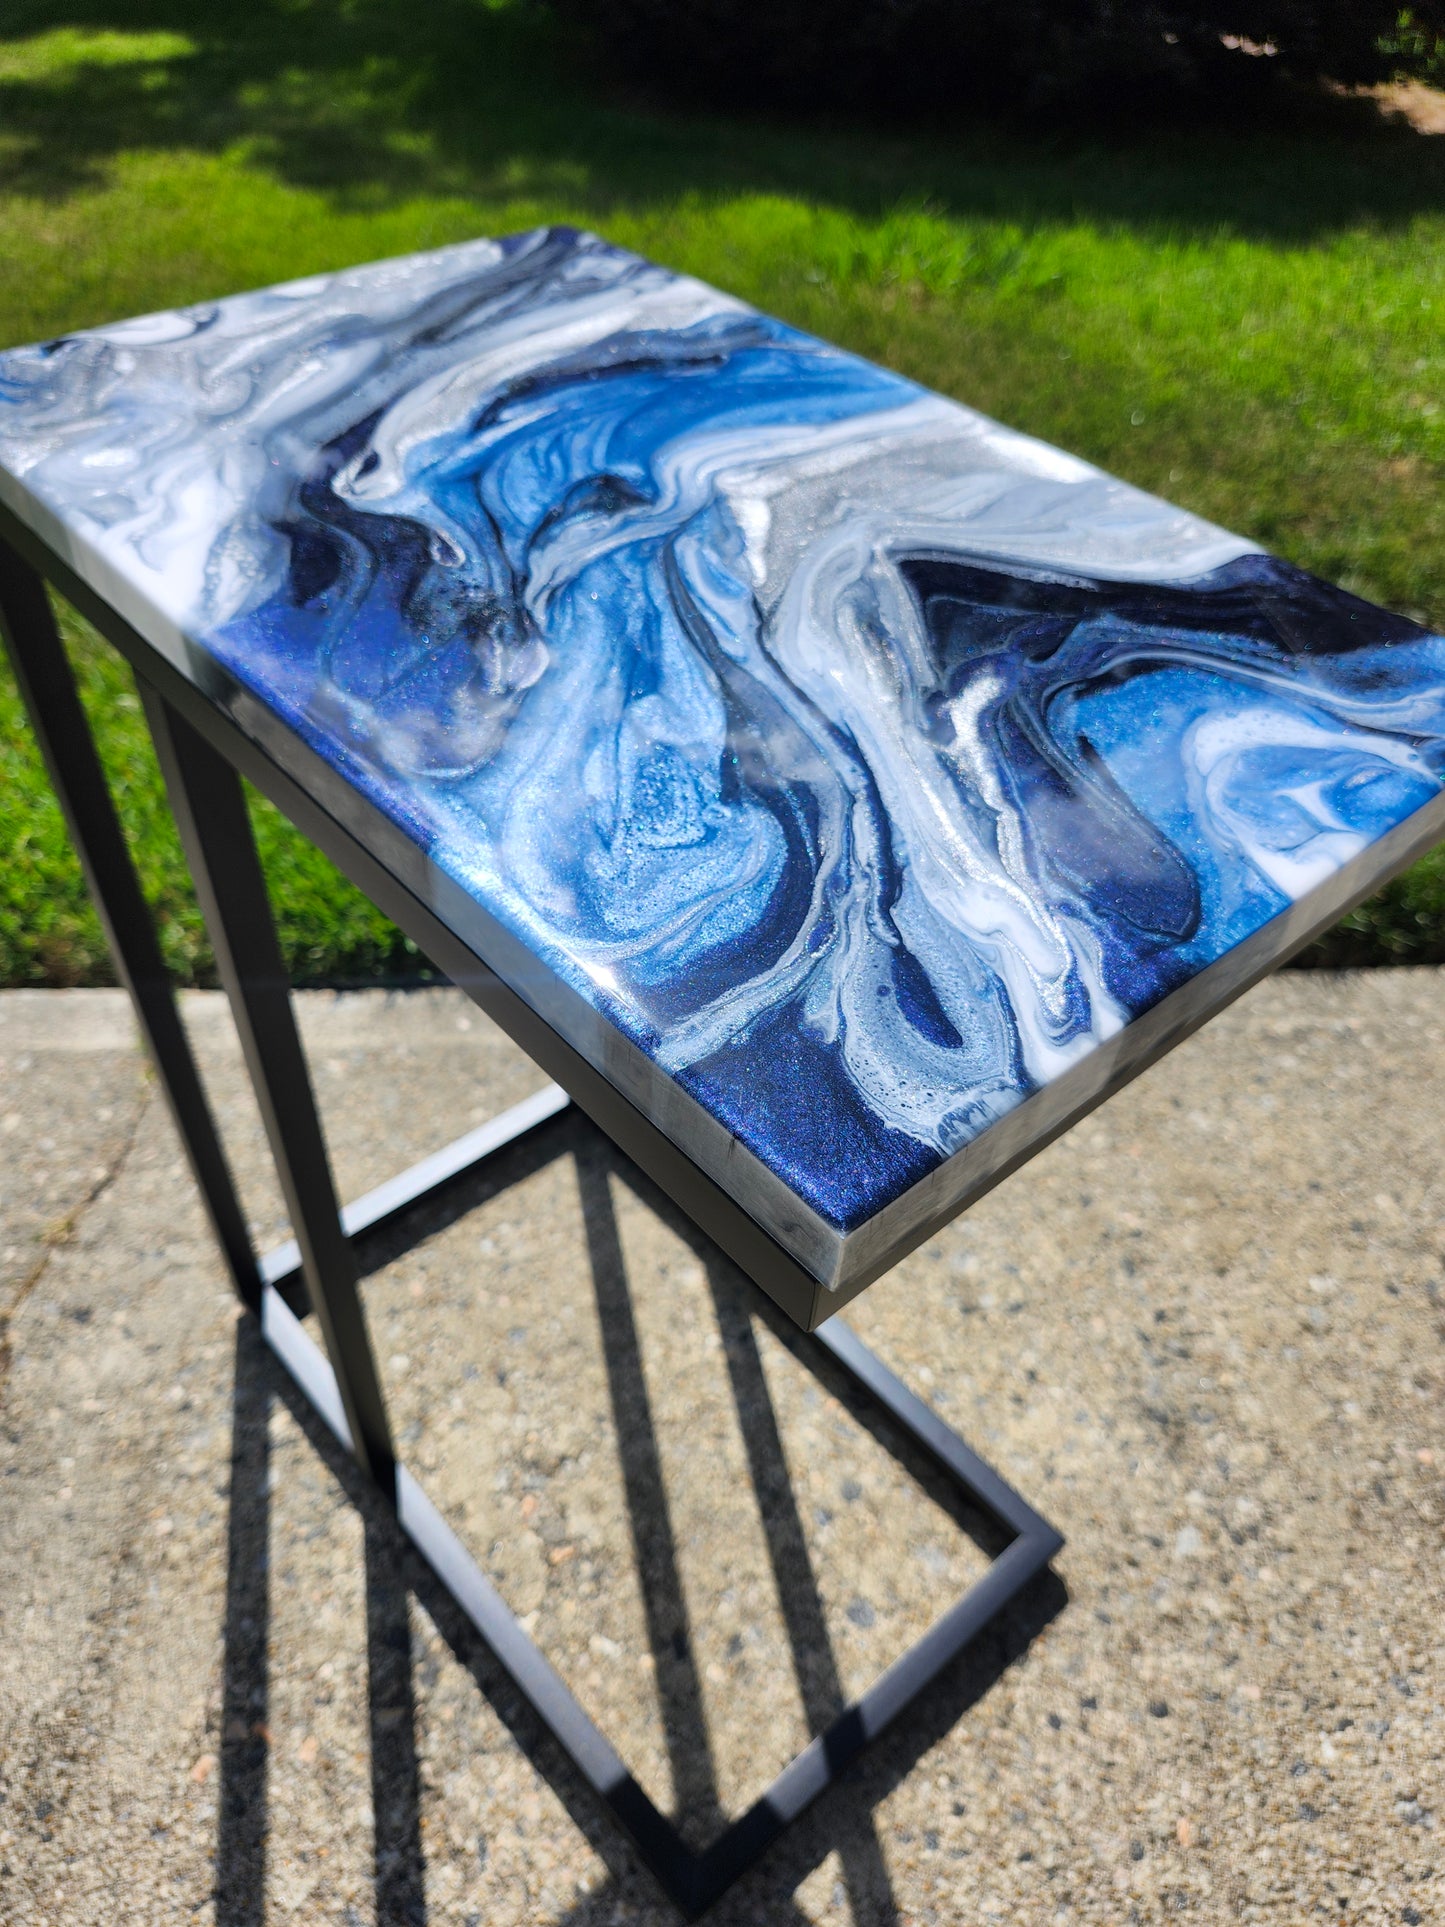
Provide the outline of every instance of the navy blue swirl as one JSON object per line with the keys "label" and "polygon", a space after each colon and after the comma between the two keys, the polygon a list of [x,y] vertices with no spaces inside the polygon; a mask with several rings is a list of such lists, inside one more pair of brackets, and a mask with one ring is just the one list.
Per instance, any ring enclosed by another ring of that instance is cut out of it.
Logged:
{"label": "navy blue swirl", "polygon": [[[823,689],[792,664],[783,584],[762,582],[757,547],[716,478],[723,449],[778,443],[797,464],[801,432],[905,410],[919,390],[763,317],[727,311],[666,331],[629,326],[502,380],[462,417],[395,454],[383,406],[330,438],[274,524],[290,551],[285,584],[205,640],[298,727],[833,1225],[853,1229],[1039,1084],[1039,1063],[1141,1013],[1286,906],[1317,874],[1430,800],[1445,765],[1445,641],[1266,557],[1248,556],[1189,582],[1141,583],[1047,572],[910,540],[906,523],[869,556],[902,582],[927,658],[875,624],[866,642],[892,677],[868,680],[839,633],[837,676]],[[562,244],[427,305],[416,337],[581,299]],[[965,865],[928,881],[907,809],[926,767]],[[898,716],[909,763],[867,749],[879,705]],[[368,483],[401,458],[406,510],[373,502]]]}

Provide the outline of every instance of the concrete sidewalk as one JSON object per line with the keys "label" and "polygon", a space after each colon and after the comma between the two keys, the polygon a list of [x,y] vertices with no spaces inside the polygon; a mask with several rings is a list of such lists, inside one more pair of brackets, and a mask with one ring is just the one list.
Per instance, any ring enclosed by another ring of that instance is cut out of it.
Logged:
{"label": "concrete sidewalk", "polygon": [[[828,1923],[1445,1922],[1445,1226],[1445,973],[1275,978],[1018,1175],[848,1311],[859,1331],[1068,1535],[1056,1577],[715,1911],[717,1922]],[[0,996],[0,1918],[7,1923],[265,1922],[670,1923],[676,1918],[444,1612],[333,1453],[304,1428],[226,1288],[119,994],[55,992]],[[493,1196],[367,1281],[367,1301],[404,1453],[655,1797],[687,1808],[699,1839],[748,1801],[843,1695],[863,1687],[980,1570],[981,1556],[940,1506],[750,1312],[743,1288],[642,1182],[584,1133],[564,1124]],[[299,998],[342,1191],[352,1195],[535,1088],[536,1071],[450,991]],[[185,1002],[262,1242],[283,1234],[282,1213],[221,1000],[197,994]],[[789,1480],[765,1480],[775,1419]]]}

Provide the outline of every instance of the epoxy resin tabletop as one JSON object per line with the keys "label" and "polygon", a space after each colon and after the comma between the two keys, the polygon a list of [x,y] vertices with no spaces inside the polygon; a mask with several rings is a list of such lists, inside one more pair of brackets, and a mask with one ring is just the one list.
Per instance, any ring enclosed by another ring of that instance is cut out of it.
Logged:
{"label": "epoxy resin tabletop", "polygon": [[1230,990],[1229,956],[1267,961],[1441,828],[1445,640],[1315,580],[1241,540],[913,384],[586,234],[551,230],[464,245],[123,324],[0,356],[0,497],[245,729],[277,718],[416,846],[495,935],[491,961],[827,1284],[900,1248],[1120,1074],[1130,1029],[1201,981],[1206,1004]]}

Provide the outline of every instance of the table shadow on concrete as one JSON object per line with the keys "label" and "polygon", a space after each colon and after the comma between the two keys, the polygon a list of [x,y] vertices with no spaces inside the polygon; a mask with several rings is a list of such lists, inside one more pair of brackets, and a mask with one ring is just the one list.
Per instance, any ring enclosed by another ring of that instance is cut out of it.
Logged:
{"label": "table shadow on concrete", "polygon": [[[302,1405],[267,1349],[253,1318],[237,1323],[219,1762],[220,1779],[214,1898],[216,1927],[263,1927],[268,1804],[268,1668],[271,1478],[270,1423],[273,1401],[279,1394],[299,1421]],[[406,1586],[397,1564],[396,1531],[373,1496],[353,1480],[364,1533],[369,1738],[375,1835],[374,1874],[378,1927],[416,1927],[426,1920],[411,1648]],[[308,1423],[310,1442],[319,1445],[318,1428]]]}
{"label": "table shadow on concrete", "polygon": [[[217,1927],[263,1927],[268,1810],[267,1659],[272,1472],[268,1433],[273,1400],[283,1403],[359,1514],[364,1534],[370,1764],[375,1832],[373,1871],[377,1927],[419,1927],[428,1919],[408,1595],[413,1596],[606,1867],[609,1878],[560,1917],[558,1927],[600,1927],[617,1919],[619,1904],[653,1912],[658,1892],[616,1825],[499,1668],[482,1639],[403,1536],[386,1507],[271,1354],[249,1316],[237,1324],[215,1894]],[[756,1315],[992,1559],[1007,1540],[995,1521],[969,1506],[921,1453],[879,1417],[833,1359],[794,1327],[620,1154],[581,1119],[567,1116],[361,1247],[363,1270],[373,1272],[559,1155],[575,1161],[616,1439],[667,1750],[679,1810],[714,1834],[727,1824],[714,1770],[663,1470],[609,1178],[618,1175],[694,1252],[706,1271],[797,1682],[811,1732],[824,1731],[847,1701],[752,1321]],[[1068,1600],[1062,1581],[1046,1571],[711,1911],[714,1923],[767,1920],[770,1927],[805,1927],[793,1893],[835,1851],[853,1919],[873,1927],[894,1927],[899,1918],[874,1815],[881,1802],[1021,1655]]]}

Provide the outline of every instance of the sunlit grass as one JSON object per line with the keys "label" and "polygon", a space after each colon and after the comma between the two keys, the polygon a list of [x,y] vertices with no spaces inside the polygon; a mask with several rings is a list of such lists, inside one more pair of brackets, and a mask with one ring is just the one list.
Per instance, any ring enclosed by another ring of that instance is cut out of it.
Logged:
{"label": "sunlit grass", "polygon": [[188,36],[163,30],[144,32],[63,26],[28,37],[11,40],[0,46],[0,81],[21,81],[53,88],[64,85],[67,77],[84,68],[144,65],[156,67],[196,52],[196,45]]}
{"label": "sunlit grass", "polygon": [[[535,10],[443,0],[418,10],[383,0],[276,0],[229,11],[199,0],[0,6],[0,342],[15,342],[323,269],[551,219],[595,227],[1163,493],[1387,604],[1445,625],[1445,143],[1353,123],[1255,134],[1180,130],[1109,145],[1030,130],[947,128],[918,133],[672,116],[627,97],[569,50]],[[84,981],[105,974],[103,946],[7,682],[1,692],[0,981]],[[71,626],[90,701],[177,971],[205,971],[205,952],[148,754],[120,672],[94,638]],[[287,954],[300,977],[355,976],[408,963],[393,933],[270,812],[261,825]],[[1445,957],[1445,867],[1431,861],[1355,922],[1365,936],[1336,953]]]}

